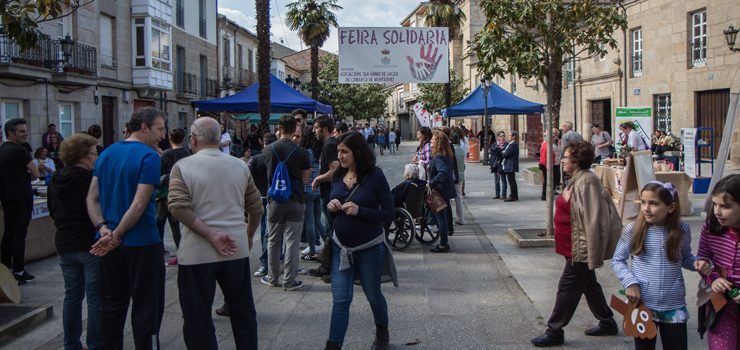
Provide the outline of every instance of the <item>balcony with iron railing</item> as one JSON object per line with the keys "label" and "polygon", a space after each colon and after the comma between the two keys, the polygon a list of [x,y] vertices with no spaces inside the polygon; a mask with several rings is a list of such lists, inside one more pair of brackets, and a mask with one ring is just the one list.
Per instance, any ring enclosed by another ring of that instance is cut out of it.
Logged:
{"label": "balcony with iron railing", "polygon": [[214,79],[205,79],[205,83],[204,83],[206,91],[205,94],[206,97],[218,97],[218,81]]}
{"label": "balcony with iron railing", "polygon": [[194,74],[179,72],[176,77],[176,93],[179,95],[189,94],[192,95],[198,95],[198,77]]}
{"label": "balcony with iron railing", "polygon": [[74,73],[86,76],[96,77],[97,73],[97,51],[95,47],[78,43],[70,43],[68,49],[68,54],[63,49],[63,40],[56,40],[45,37],[40,37],[36,45],[29,49],[22,51],[19,45],[14,41],[5,35],[0,35],[0,64],[15,64],[43,68],[52,69],[57,73]]}
{"label": "balcony with iron railing", "polygon": [[707,50],[706,43],[706,39],[698,40],[698,39],[693,42],[689,43],[690,57],[690,62],[692,65],[692,67],[704,67],[706,64]]}
{"label": "balcony with iron railing", "polygon": [[251,72],[247,69],[240,69],[238,73],[238,77],[237,84],[238,85],[242,87],[245,87],[253,85],[256,81],[256,74],[255,72]]}

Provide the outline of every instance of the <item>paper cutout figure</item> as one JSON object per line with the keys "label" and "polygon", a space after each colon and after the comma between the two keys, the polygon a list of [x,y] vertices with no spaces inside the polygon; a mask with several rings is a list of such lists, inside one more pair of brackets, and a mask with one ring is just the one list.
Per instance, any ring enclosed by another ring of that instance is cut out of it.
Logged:
{"label": "paper cutout figure", "polygon": [[657,335],[657,328],[652,319],[651,311],[642,303],[636,306],[633,304],[629,303],[618,297],[612,295],[610,305],[613,309],[624,316],[623,327],[625,335],[643,339],[654,339]]}
{"label": "paper cutout figure", "polygon": [[701,306],[707,303],[707,302],[711,302],[713,309],[717,313],[729,302],[724,296],[713,291],[710,284],[703,279],[699,281],[697,293],[697,306]]}

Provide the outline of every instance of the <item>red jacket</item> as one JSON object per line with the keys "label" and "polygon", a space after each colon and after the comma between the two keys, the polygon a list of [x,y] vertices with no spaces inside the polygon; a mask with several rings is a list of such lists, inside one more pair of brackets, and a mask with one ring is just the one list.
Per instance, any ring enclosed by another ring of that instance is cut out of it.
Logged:
{"label": "red jacket", "polygon": [[[546,158],[547,146],[548,144],[546,140],[541,144],[540,153],[539,164],[545,166],[546,166]],[[553,166],[558,165],[554,162],[556,162],[555,158],[555,154],[554,149],[552,153],[553,162]]]}

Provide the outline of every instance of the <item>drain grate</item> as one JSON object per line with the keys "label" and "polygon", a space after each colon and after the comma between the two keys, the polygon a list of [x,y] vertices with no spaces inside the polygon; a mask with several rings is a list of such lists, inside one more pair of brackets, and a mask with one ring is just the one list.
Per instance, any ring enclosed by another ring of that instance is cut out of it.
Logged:
{"label": "drain grate", "polygon": [[28,315],[33,313],[37,310],[37,306],[11,305],[4,304],[0,304],[0,327],[4,326]]}
{"label": "drain grate", "polygon": [[525,229],[518,228],[514,230],[516,231],[516,232],[521,238],[526,239],[541,239],[545,238],[546,233],[546,229],[537,228],[533,228]]}

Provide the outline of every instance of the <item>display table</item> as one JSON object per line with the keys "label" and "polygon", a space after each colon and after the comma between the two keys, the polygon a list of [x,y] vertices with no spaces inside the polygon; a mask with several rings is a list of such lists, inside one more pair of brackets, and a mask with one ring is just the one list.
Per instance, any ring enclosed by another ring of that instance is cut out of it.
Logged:
{"label": "display table", "polygon": [[[29,225],[26,241],[25,258],[26,262],[36,261],[56,254],[55,241],[55,234],[56,230],[53,221],[49,215],[46,198],[38,198],[34,200],[34,207],[32,213],[32,219]],[[4,213],[0,208],[0,240],[4,234]]]}
{"label": "display table", "polygon": [[[677,190],[679,198],[679,202],[682,216],[687,216],[692,214],[690,200],[688,192],[691,188],[692,182],[690,177],[685,173],[677,171],[670,171],[666,172],[655,172],[656,180],[662,182],[671,182]],[[624,177],[624,168],[615,166],[595,166],[594,172],[601,180],[606,189],[610,192],[616,204],[618,204],[622,193],[622,186],[621,181]]]}

